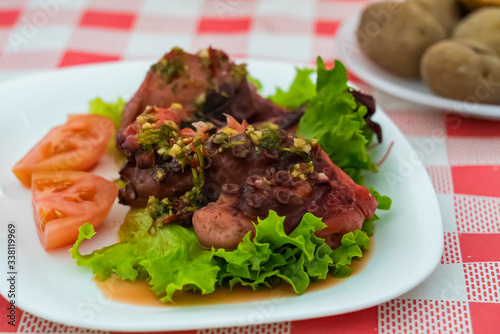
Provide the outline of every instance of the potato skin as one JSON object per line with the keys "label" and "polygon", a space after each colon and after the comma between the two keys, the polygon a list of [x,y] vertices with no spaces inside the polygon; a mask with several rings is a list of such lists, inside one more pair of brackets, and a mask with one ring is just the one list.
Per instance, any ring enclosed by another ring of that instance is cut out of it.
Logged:
{"label": "potato skin", "polygon": [[461,18],[461,12],[459,4],[457,0],[408,0],[409,2],[413,2],[418,5],[429,13],[442,25],[446,32],[447,36],[451,36],[454,27]]}
{"label": "potato skin", "polygon": [[399,76],[413,78],[419,77],[419,66],[421,57],[428,47],[446,37],[446,33],[443,27],[437,22],[433,16],[419,6],[411,2],[384,1],[372,4],[366,8],[362,15],[357,32],[358,45],[363,53],[375,63],[384,69]]}
{"label": "potato skin", "polygon": [[440,42],[429,48],[423,57],[421,65],[421,71],[423,80],[434,93],[440,96],[448,98],[470,102],[492,104],[500,104],[500,58],[490,49],[477,41],[463,40],[450,40]]}
{"label": "potato skin", "polygon": [[470,14],[461,21],[454,29],[453,38],[458,39],[468,39],[480,41],[495,51],[500,58],[500,8],[483,8]]}
{"label": "potato skin", "polygon": [[495,6],[500,7],[500,0],[460,0],[460,1],[467,9],[471,11],[484,7]]}

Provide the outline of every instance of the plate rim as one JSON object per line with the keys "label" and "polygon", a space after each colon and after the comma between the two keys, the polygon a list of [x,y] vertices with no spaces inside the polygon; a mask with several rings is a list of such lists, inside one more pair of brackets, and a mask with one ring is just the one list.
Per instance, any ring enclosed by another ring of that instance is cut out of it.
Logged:
{"label": "plate rim", "polygon": [[[357,62],[354,57],[347,56],[346,49],[341,46],[342,42],[346,42],[357,46],[357,42],[354,37],[355,30],[358,24],[361,14],[359,13],[342,21],[335,38],[335,48],[336,54],[351,72],[370,85],[392,96],[423,106],[435,108],[462,115],[464,117],[474,117],[492,119],[500,119],[500,105],[467,102],[441,97],[431,92],[425,93],[402,87],[385,78],[381,78],[376,75],[371,75],[360,69]],[[397,77],[387,71],[380,69],[382,71],[398,80],[412,80],[403,78]],[[372,62],[362,54],[359,55],[370,63]]]}
{"label": "plate rim", "polygon": [[[326,307],[322,311],[314,310],[296,309],[285,317],[268,317],[261,321],[254,323],[250,325],[271,323],[279,321],[291,321],[322,317],[347,313],[367,308],[395,298],[414,288],[426,279],[434,270],[439,264],[443,247],[444,238],[441,214],[434,218],[439,222],[438,231],[434,234],[441,242],[435,245],[437,247],[432,261],[426,263],[425,270],[418,278],[411,283],[383,297],[371,299],[366,299],[364,303],[359,303],[355,306],[349,307],[344,309],[340,312],[333,312]],[[142,323],[138,323],[136,327],[118,328],[108,323],[108,325],[97,323],[94,325],[75,318],[70,321],[56,313],[52,313],[46,308],[39,309],[32,307],[19,304],[21,309],[30,313],[48,320],[66,324],[83,328],[118,331],[134,331],[183,330],[203,328],[210,328],[226,326],[235,326],[240,325],[236,319],[229,321],[222,318],[212,319],[210,323],[194,325],[185,324],[183,325],[166,327],[159,325],[146,326]],[[127,65],[145,66],[150,62],[141,60],[139,61],[111,62],[92,65],[78,66],[65,69],[49,71],[35,74],[34,76],[45,76],[71,75],[92,68],[105,68],[109,66],[129,66]],[[430,211],[440,213],[440,209],[432,183],[422,164],[418,171],[425,179],[426,187],[429,187],[429,194],[432,198],[430,204],[434,209]],[[379,107],[377,113],[388,122],[397,135],[405,138],[405,145],[408,145],[413,152],[414,150],[401,132],[388,116]],[[6,86],[7,87],[12,84],[21,85],[25,82],[32,80],[33,76],[26,76],[0,84],[0,94]],[[248,63],[275,64],[292,66],[293,65],[285,62],[254,60],[249,59]],[[2,294],[6,291],[1,290]],[[154,307],[150,309],[159,309]]]}

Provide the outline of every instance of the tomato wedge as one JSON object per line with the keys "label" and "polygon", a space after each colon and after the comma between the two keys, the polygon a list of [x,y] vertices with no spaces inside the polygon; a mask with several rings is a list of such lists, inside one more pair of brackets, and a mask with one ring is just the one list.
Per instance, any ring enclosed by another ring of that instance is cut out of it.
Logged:
{"label": "tomato wedge", "polygon": [[30,187],[32,174],[36,172],[68,170],[85,171],[89,170],[96,165],[106,148],[114,129],[112,120],[104,116],[98,115],[69,115],[66,124],[54,128],[15,165],[12,171],[16,176],[25,186]]}
{"label": "tomato wedge", "polygon": [[39,172],[33,174],[32,181],[33,206],[35,222],[40,240],[46,251],[74,243],[77,239],[79,226],[87,222],[91,223],[96,229],[101,226],[109,212],[118,194],[118,188],[116,184],[92,173],[68,171],[58,172]]}

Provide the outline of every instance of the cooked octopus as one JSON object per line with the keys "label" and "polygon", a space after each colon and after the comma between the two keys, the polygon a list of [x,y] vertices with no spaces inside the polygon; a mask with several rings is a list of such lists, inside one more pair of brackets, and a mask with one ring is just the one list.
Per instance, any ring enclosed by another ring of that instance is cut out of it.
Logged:
{"label": "cooked octopus", "polygon": [[[245,64],[238,65],[230,61],[229,57],[223,51],[211,48],[201,51],[196,54],[190,54],[178,48],[174,48],[160,59],[156,64],[152,65],[140,87],[133,97],[126,105],[123,111],[120,127],[116,139],[119,148],[127,136],[122,133],[149,105],[167,109],[173,102],[183,105],[183,114],[179,115],[182,127],[191,126],[192,122],[199,121],[208,121],[219,127],[225,126],[226,115],[230,115],[240,122],[245,120],[251,124],[272,121],[282,129],[286,130],[293,135],[297,125],[307,106],[305,105],[295,110],[290,111],[276,105],[258,94],[255,86],[248,81]],[[375,104],[372,97],[351,89],[352,94],[359,102],[367,107],[368,111],[366,116],[367,126],[381,139],[381,128],[370,119],[375,111]]]}
{"label": "cooked octopus", "polygon": [[142,84],[131,100],[127,103],[123,111],[121,122],[117,137],[117,145],[121,145],[124,139],[122,131],[129,125],[144,111],[147,106],[168,107],[173,103],[180,103],[184,108],[184,114],[180,116],[184,126],[189,126],[192,122],[200,120],[209,121],[218,125],[223,125],[225,118],[225,114],[233,116],[238,121],[246,120],[251,123],[260,122],[275,117],[283,117],[287,116],[286,110],[273,104],[256,93],[256,87],[248,82],[245,64],[237,65],[229,60],[228,56],[223,51],[210,48],[195,54],[186,53],[182,49],[174,48],[150,68]]}
{"label": "cooked octopus", "polygon": [[328,156],[316,142],[288,135],[284,130],[268,127],[257,129],[245,122],[240,124],[230,117],[229,127],[219,131],[200,122],[195,123],[197,131],[187,128],[179,130],[181,120],[186,111],[179,104],[167,109],[150,107],[123,131],[124,139],[121,147],[127,156],[128,161],[119,174],[126,185],[119,191],[120,202],[133,207],[145,207],[151,195],[163,200],[168,209],[160,214],[160,223],[176,221],[189,225],[193,225],[201,244],[208,247],[232,249],[236,247],[246,233],[251,232],[258,217],[265,218],[271,209],[286,217],[284,224],[285,233],[289,233],[297,227],[306,211],[322,218],[327,227],[316,234],[326,239],[332,247],[336,247],[344,234],[360,228],[365,219],[372,217],[378,203],[366,188],[356,184],[338,167],[333,164]]}

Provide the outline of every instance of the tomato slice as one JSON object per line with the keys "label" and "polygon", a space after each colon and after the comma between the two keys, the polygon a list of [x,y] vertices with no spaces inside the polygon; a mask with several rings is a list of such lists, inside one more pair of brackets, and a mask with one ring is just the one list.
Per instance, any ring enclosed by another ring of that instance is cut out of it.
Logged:
{"label": "tomato slice", "polygon": [[106,148],[114,129],[112,120],[104,116],[98,115],[69,115],[66,124],[54,128],[16,164],[12,170],[16,176],[25,186],[30,187],[32,174],[36,172],[68,170],[85,171],[89,170],[96,165]]}
{"label": "tomato slice", "polygon": [[32,177],[32,187],[34,216],[38,234],[43,247],[48,250],[71,244],[77,240],[79,227],[86,222],[91,223],[96,229],[101,226],[109,212],[118,194],[118,188],[116,184],[92,173],[68,171],[61,171],[57,172],[42,172],[34,173]]}

